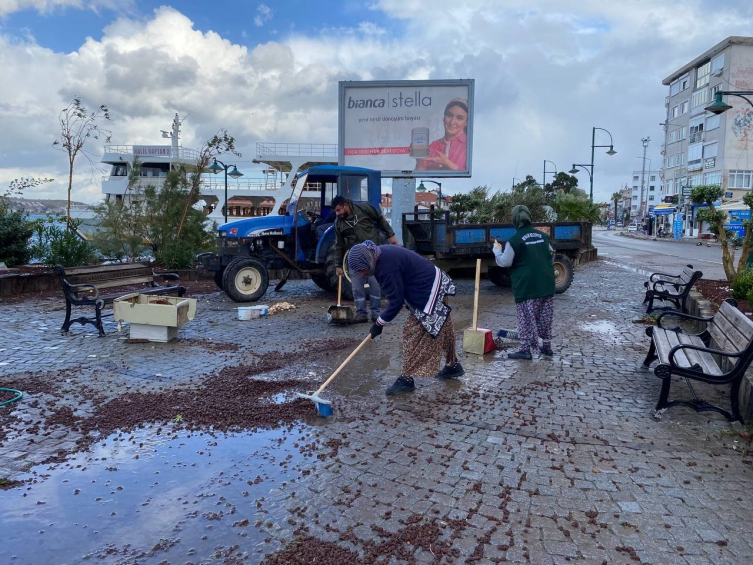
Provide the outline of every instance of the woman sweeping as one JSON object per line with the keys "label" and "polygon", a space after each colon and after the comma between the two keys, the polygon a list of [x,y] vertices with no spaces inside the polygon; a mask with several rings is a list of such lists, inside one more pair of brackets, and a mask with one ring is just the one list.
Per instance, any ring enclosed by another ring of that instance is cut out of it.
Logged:
{"label": "woman sweeping", "polygon": [[[463,375],[464,371],[457,357],[454,330],[446,297],[455,294],[455,287],[448,275],[414,252],[395,245],[379,246],[368,240],[351,248],[348,258],[348,267],[351,272],[358,272],[362,277],[375,276],[382,290],[382,296],[388,300],[388,306],[369,330],[373,340],[381,334],[385,325],[395,318],[404,304],[411,313],[406,321],[403,331],[403,372],[386,391],[387,396],[413,391],[415,387],[414,379],[424,377],[457,378]],[[444,355],[445,367],[439,372],[440,362]]]}

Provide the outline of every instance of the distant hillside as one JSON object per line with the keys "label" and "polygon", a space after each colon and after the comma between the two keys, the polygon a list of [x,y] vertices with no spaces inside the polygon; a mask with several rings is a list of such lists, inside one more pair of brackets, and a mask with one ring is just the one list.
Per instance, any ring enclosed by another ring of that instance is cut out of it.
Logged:
{"label": "distant hillside", "polygon": [[[10,208],[14,210],[20,210],[25,211],[31,214],[54,214],[65,213],[67,208],[67,200],[47,199],[8,198]],[[89,205],[81,202],[71,201],[72,206],[81,207],[86,207]]]}

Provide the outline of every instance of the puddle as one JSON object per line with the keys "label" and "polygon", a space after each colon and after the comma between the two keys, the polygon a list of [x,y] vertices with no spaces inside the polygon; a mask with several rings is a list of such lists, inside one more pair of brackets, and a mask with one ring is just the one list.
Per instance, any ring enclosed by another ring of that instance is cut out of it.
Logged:
{"label": "puddle", "polygon": [[0,561],[17,565],[37,565],[41,563],[77,563],[90,558],[97,563],[211,562],[218,547],[228,548],[239,543],[241,551],[266,553],[264,539],[270,536],[255,523],[273,523],[275,529],[289,517],[282,505],[272,505],[272,501],[288,498],[292,488],[298,488],[299,468],[307,468],[316,454],[309,451],[305,457],[294,444],[304,445],[313,441],[302,427],[297,431],[278,430],[213,437],[205,433],[182,434],[168,438],[155,434],[154,428],[144,428],[133,433],[115,434],[92,446],[91,450],[55,467],[37,466],[27,477],[35,477],[39,482],[0,492],[0,518],[6,543]]}
{"label": "puddle", "polygon": [[589,322],[585,322],[580,324],[580,328],[586,331],[594,333],[607,334],[612,334],[617,332],[617,329],[614,323],[607,321],[603,320],[601,321]]}

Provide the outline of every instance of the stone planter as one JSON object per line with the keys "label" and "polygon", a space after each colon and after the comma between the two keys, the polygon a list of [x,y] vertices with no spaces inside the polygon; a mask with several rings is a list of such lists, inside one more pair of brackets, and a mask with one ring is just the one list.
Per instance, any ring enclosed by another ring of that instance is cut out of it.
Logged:
{"label": "stone planter", "polygon": [[195,317],[197,300],[189,298],[149,295],[134,293],[113,300],[113,319],[118,322],[130,322],[130,339],[146,340],[165,343],[177,338],[179,327]]}

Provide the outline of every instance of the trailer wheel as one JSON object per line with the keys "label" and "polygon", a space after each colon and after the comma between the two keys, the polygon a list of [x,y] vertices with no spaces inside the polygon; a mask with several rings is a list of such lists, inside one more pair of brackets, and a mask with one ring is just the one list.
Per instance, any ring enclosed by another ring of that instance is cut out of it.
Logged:
{"label": "trailer wheel", "polygon": [[[333,244],[327,252],[326,265],[326,277],[331,289],[331,292],[336,292],[338,287],[338,277],[336,273],[336,266],[334,256],[334,246]],[[353,300],[352,285],[350,281],[347,277],[343,276],[342,285],[342,299],[347,300]]]}
{"label": "trailer wheel", "polygon": [[223,280],[225,269],[222,269],[222,270],[214,272],[213,277],[214,281],[216,285],[219,289],[224,291]]}
{"label": "trailer wheel", "polygon": [[226,293],[230,298],[236,302],[251,302],[259,300],[266,292],[269,282],[269,278],[267,269],[260,261],[247,257],[242,258],[238,258],[231,262],[225,270],[223,278],[223,286]]}
{"label": "trailer wheel", "polygon": [[499,287],[507,288],[511,287],[511,280],[509,272],[509,269],[498,267],[493,266],[488,268],[488,276],[492,283]]}
{"label": "trailer wheel", "polygon": [[568,290],[573,280],[574,273],[572,261],[565,255],[558,254],[555,255],[553,264],[555,277],[555,291],[558,295]]}

